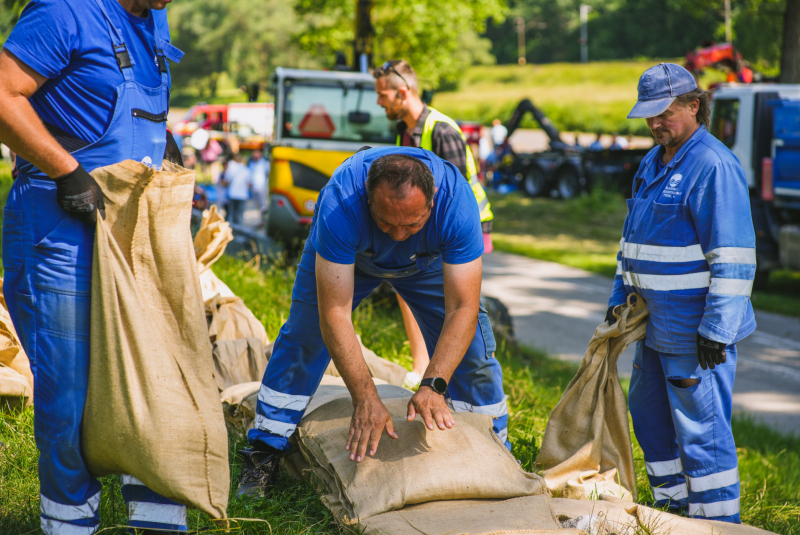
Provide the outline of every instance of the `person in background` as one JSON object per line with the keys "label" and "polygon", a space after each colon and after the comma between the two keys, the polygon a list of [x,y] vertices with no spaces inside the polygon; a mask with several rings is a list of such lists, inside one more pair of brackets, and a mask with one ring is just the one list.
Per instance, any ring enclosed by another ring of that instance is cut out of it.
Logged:
{"label": "person in background", "polygon": [[599,131],[596,135],[596,140],[589,145],[589,150],[592,151],[600,151],[604,150],[604,148],[601,142],[601,134]]}
{"label": "person in background", "polygon": [[[46,535],[92,535],[100,528],[101,482],[89,472],[84,459],[81,428],[88,388],[94,240],[97,218],[104,216],[104,196],[91,171],[130,159],[158,168],[166,158],[181,154],[166,130],[171,80],[168,59],[177,63],[184,54],[171,44],[165,0],[32,0],[26,5],[0,53],[0,140],[16,152],[19,174],[10,191],[3,215],[4,294],[12,321],[30,361],[34,379],[34,425],[40,487],[41,531]],[[129,528],[187,532],[187,508],[155,492],[131,475],[121,475],[121,494],[127,506]],[[133,448],[138,437],[130,436]]]}
{"label": "person in background", "polygon": [[226,196],[230,212],[227,216],[229,222],[236,224],[243,224],[246,201],[249,199],[252,182],[251,171],[243,162],[241,154],[237,153],[227,160],[227,165],[223,174],[223,184],[226,188]]}
{"label": "person in background", "polygon": [[262,150],[254,150],[248,163],[248,167],[251,173],[252,185],[251,191],[252,197],[256,202],[259,208],[262,213],[266,210],[267,206],[268,184],[268,179],[270,171],[270,164],[269,160],[264,158]]}
{"label": "person in background", "polygon": [[491,135],[495,148],[501,146],[506,140],[508,132],[507,128],[504,126],[500,120],[496,118],[493,121],[493,125],[491,129]]}
{"label": "person in background", "polygon": [[634,430],[644,454],[645,466],[656,504],[686,510],[689,516],[740,523],[740,488],[737,453],[731,428],[732,395],[737,359],[736,344],[757,328],[750,297],[756,266],[755,236],[750,210],[749,192],[745,173],[736,156],[707,130],[710,119],[709,98],[686,69],[676,64],[663,63],[646,70],[639,80],[638,101],[627,118],[645,118],[657,145],[644,157],[636,174],[618,256],[618,267],[606,319],[612,325],[616,320],[612,308],[625,302],[631,292],[643,298],[650,309],[645,338],[637,343],[630,385],[629,402]]}

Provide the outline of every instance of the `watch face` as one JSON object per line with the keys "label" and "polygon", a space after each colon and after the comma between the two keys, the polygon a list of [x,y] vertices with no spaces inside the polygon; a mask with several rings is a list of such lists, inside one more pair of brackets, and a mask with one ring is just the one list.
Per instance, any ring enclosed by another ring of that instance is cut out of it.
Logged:
{"label": "watch face", "polygon": [[435,378],[433,382],[433,386],[435,391],[441,394],[445,394],[447,387],[447,383],[444,379],[440,378]]}

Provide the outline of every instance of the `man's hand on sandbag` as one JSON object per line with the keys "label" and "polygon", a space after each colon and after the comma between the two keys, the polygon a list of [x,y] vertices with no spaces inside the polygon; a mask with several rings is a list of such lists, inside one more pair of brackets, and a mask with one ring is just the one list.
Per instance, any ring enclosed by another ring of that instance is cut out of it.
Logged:
{"label": "man's hand on sandbag", "polygon": [[430,430],[434,430],[434,423],[441,430],[445,430],[453,427],[454,423],[453,417],[446,403],[444,396],[427,387],[421,387],[412,397],[408,406],[408,414],[407,418],[410,423],[418,414],[422,417],[426,426]]}
{"label": "man's hand on sandbag", "polygon": [[365,457],[369,446],[369,456],[374,456],[377,451],[378,445],[382,434],[385,429],[388,436],[394,439],[398,438],[393,426],[392,416],[376,395],[356,404],[353,415],[351,419],[350,430],[346,446],[347,450],[351,452],[350,457],[351,461],[361,462]]}

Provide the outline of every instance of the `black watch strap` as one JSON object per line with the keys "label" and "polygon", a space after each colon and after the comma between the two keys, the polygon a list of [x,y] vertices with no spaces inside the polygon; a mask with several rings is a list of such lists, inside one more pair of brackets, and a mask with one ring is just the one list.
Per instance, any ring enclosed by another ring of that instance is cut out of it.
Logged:
{"label": "black watch strap", "polygon": [[420,383],[420,387],[426,386],[431,388],[437,393],[443,395],[446,393],[447,387],[447,383],[444,379],[437,377],[427,378],[423,379]]}

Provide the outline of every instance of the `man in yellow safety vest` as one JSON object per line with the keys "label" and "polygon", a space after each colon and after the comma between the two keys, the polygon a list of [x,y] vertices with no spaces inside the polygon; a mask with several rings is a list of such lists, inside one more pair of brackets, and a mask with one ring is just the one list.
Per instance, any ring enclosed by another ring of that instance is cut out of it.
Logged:
{"label": "man in yellow safety vest", "polygon": [[[476,165],[465,136],[455,121],[424,103],[419,96],[416,73],[407,61],[403,60],[386,61],[381,67],[374,70],[375,88],[378,98],[377,103],[386,110],[387,118],[397,121],[397,145],[423,148],[452,163],[469,182],[479,207],[484,241],[484,253],[493,251],[491,236],[493,214],[485,191],[478,178]],[[429,360],[423,337],[409,307],[398,294],[398,299],[410,344],[413,361],[413,370],[406,382],[414,383],[417,376],[422,377]]]}

